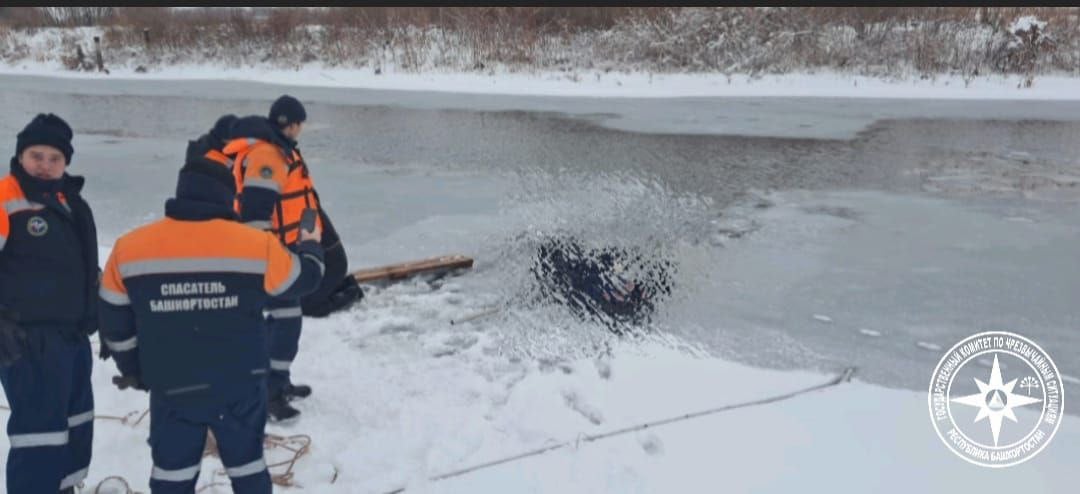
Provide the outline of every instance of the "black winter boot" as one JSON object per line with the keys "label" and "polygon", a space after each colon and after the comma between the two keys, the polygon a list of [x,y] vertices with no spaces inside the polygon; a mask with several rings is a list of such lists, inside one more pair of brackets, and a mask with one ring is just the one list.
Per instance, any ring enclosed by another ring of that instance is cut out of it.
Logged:
{"label": "black winter boot", "polygon": [[283,390],[284,397],[289,401],[296,399],[304,399],[311,395],[312,389],[309,385],[299,384],[294,384],[290,382],[285,387]]}
{"label": "black winter boot", "polygon": [[269,398],[267,405],[268,421],[272,423],[288,423],[297,420],[301,412],[297,409],[289,405],[288,401],[283,393]]}

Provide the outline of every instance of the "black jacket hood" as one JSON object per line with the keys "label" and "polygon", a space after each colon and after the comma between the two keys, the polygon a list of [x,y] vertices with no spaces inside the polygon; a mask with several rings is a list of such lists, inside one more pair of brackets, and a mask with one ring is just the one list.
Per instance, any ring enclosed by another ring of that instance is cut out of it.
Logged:
{"label": "black jacket hood", "polygon": [[232,134],[232,139],[245,138],[254,138],[271,142],[280,146],[290,155],[295,148],[297,143],[283,134],[281,130],[272,124],[266,117],[260,116],[249,116],[238,119],[233,125],[231,130]]}

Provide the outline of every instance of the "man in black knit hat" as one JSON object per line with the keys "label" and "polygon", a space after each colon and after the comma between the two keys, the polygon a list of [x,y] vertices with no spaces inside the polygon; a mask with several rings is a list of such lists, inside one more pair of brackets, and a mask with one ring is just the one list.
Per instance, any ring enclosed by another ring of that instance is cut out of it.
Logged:
{"label": "man in black knit hat", "polygon": [[92,355],[88,336],[97,330],[97,289],[99,277],[96,231],[91,210],[80,194],[85,179],[65,173],[73,154],[71,127],[55,114],[38,114],[18,135],[10,174],[0,179],[0,377],[11,411],[7,428],[11,447],[7,463],[7,493],[40,493],[69,492],[86,477],[91,456],[94,412],[91,384]]}

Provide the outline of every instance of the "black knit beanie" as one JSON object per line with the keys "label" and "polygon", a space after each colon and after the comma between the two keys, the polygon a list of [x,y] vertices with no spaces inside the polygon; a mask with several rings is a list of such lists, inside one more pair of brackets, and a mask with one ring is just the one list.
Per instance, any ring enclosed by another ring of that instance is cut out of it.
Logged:
{"label": "black knit beanie", "polygon": [[203,159],[190,160],[180,169],[176,192],[176,198],[194,200],[232,206],[236,192],[235,180],[232,173],[224,166],[218,163]]}
{"label": "black knit beanie", "polygon": [[231,138],[231,127],[239,118],[233,114],[227,114],[219,118],[215,123],[213,127],[210,131],[211,136],[224,143],[227,143]]}
{"label": "black knit beanie", "polygon": [[74,150],[71,143],[73,136],[72,128],[62,119],[54,114],[38,114],[17,136],[16,156],[20,156],[26,148],[36,145],[45,145],[53,147],[62,152],[65,156],[66,164],[70,164]]}
{"label": "black knit beanie", "polygon": [[300,101],[293,97],[288,95],[282,95],[272,104],[269,115],[269,120],[280,128],[298,122],[305,122],[307,114],[304,107]]}

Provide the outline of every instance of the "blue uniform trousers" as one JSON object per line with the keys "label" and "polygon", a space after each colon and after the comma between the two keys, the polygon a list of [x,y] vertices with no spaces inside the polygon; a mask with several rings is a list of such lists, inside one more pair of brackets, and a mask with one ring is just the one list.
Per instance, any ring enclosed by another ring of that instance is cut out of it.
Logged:
{"label": "blue uniform trousers", "polygon": [[[10,409],[7,431],[11,446],[6,464],[7,492],[12,494],[54,493],[80,483],[87,475],[92,453],[94,407],[91,383],[92,353],[88,338],[83,335],[66,337],[55,328],[25,327],[29,341],[22,357],[9,367],[0,367],[0,378]],[[68,335],[79,334],[75,328],[69,328]]]}
{"label": "blue uniform trousers", "polygon": [[159,392],[151,392],[151,427],[150,440],[153,463],[150,485],[153,494],[193,493],[198,479],[208,430],[212,431],[216,440],[221,460],[231,481],[235,494],[269,494],[273,489],[263,454],[263,445],[266,420],[267,393],[264,381],[259,380],[247,394],[227,403],[204,405],[182,405]]}
{"label": "blue uniform trousers", "polygon": [[297,355],[302,325],[302,311],[300,299],[272,299],[267,307],[268,315],[266,322],[268,327],[270,347],[269,351],[270,361],[270,370],[268,380],[269,392],[272,397],[278,394],[290,383],[290,368]]}

